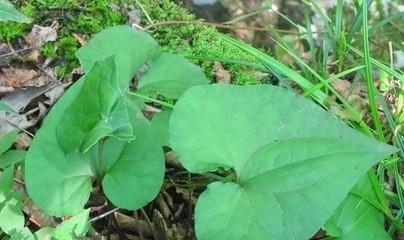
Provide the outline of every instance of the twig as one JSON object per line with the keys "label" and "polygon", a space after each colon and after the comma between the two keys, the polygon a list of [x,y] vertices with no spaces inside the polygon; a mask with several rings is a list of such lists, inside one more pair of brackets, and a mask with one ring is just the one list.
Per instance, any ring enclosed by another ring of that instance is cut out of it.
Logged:
{"label": "twig", "polygon": [[140,208],[140,210],[143,216],[148,224],[150,229],[151,229],[152,233],[154,234],[155,229],[154,228],[149,218],[143,208]]}
{"label": "twig", "polygon": [[139,221],[139,216],[137,211],[138,210],[134,211],[135,223],[138,231],[137,231],[139,235],[139,238],[142,240],[144,240],[142,229],[141,229]]}
{"label": "twig", "polygon": [[94,222],[100,219],[104,218],[109,215],[117,211],[118,209],[119,211],[119,208],[115,208],[102,214],[91,219],[90,220],[89,222]]}

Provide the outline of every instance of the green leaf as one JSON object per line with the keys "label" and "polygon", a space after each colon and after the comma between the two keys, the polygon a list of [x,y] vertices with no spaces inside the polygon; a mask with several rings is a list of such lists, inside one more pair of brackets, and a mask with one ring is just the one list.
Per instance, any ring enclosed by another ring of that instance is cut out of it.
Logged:
{"label": "green leaf", "polygon": [[[65,116],[60,122],[56,129],[59,143],[66,153],[71,152],[78,148],[83,153],[86,151],[103,137],[111,136],[126,141],[134,140],[133,130],[136,126],[135,115],[142,115],[134,102],[126,97],[122,86],[119,86],[115,63],[113,56],[102,61],[97,62],[91,70],[84,76],[85,80],[76,99],[72,102],[63,114]],[[75,134],[71,134],[72,129],[76,130]]]}
{"label": "green leaf", "polygon": [[168,53],[162,53],[159,57],[149,62],[147,71],[141,78],[139,82],[137,92],[140,94],[150,95],[154,96],[160,94],[168,98],[177,99],[189,88],[196,85],[208,84],[209,82],[205,76],[201,68],[191,63],[182,56]]}
{"label": "green leaf", "polygon": [[10,107],[5,103],[1,101],[0,102],[0,111],[5,110],[3,111],[13,112],[12,108]]}
{"label": "green leaf", "polygon": [[332,216],[326,223],[324,227],[328,235],[333,237],[335,239],[347,240],[352,239],[367,239],[370,235],[374,239],[382,240],[391,238],[384,229],[384,214],[368,201],[377,202],[377,197],[367,174],[365,176],[353,189],[353,191],[363,193],[366,197],[366,199],[360,197],[352,193],[351,193],[346,197]]}
{"label": "green leaf", "polygon": [[368,138],[346,126],[315,104],[284,89],[266,85],[249,86],[212,85],[210,86],[197,86],[190,89],[178,100],[170,119],[169,132],[171,146],[178,156],[185,168],[192,172],[203,173],[216,170],[220,167],[226,169],[234,169],[237,175],[237,182],[209,184],[207,191],[200,196],[195,211],[196,235],[200,239],[309,239],[331,215],[351,189],[370,167],[397,149]]}
{"label": "green leaf", "polygon": [[[39,230],[35,232],[31,238],[28,239],[30,240],[47,239],[51,239],[51,235],[52,236],[55,229],[56,228],[48,227],[44,227]],[[18,240],[20,239],[15,239]]]}
{"label": "green leaf", "polygon": [[26,151],[20,150],[10,150],[5,153],[1,155],[0,156],[0,168],[3,168],[19,162],[23,161],[25,157]]}
{"label": "green leaf", "polygon": [[[107,196],[113,203],[119,207],[133,208],[152,200],[157,194],[162,183],[162,176],[164,172],[164,159],[161,147],[153,134],[150,125],[133,102],[118,93],[108,93],[107,89],[117,91],[113,84],[113,62],[111,57],[104,61],[96,64],[90,72],[71,87],[53,107],[34,139],[26,156],[25,165],[25,178],[29,195],[38,206],[48,214],[58,216],[75,214],[81,210],[89,197],[92,186],[92,178],[97,177],[102,183]],[[100,135],[109,135],[110,129],[114,129],[111,138],[107,138],[104,144],[95,144]],[[105,131],[105,125],[99,125],[90,117],[100,121],[107,120],[111,128]],[[76,142],[67,148],[63,145],[67,138],[74,138]],[[92,88],[98,91],[85,91],[87,81],[95,83]],[[106,94],[114,100],[94,97],[99,92]],[[119,191],[111,189],[114,183],[122,184]],[[130,126],[132,132],[126,135],[123,126]],[[105,73],[108,78],[98,74],[93,74],[92,70],[98,73]],[[98,77],[103,80],[93,81],[93,77]],[[82,104],[88,107],[81,107],[79,100],[83,100]],[[100,146],[104,147],[102,151],[98,151]],[[61,124],[65,126],[68,130],[62,128]],[[91,110],[94,116],[90,116]],[[82,139],[76,137],[82,135]]]}
{"label": "green leaf", "polygon": [[128,26],[116,26],[107,29],[95,35],[89,43],[78,50],[76,54],[86,73],[89,72],[96,62],[101,61],[111,56],[115,56],[117,77],[120,86],[127,87],[128,84],[140,67],[148,61],[156,57],[160,54],[159,46],[148,33],[136,30]]}
{"label": "green leaf", "polygon": [[12,192],[12,188],[14,181],[14,166],[10,166],[10,167],[5,168],[1,174],[0,175],[0,203],[1,203],[7,199],[8,197]]}
{"label": "green leaf", "polygon": [[161,146],[170,146],[170,144],[168,138],[168,125],[170,117],[171,117],[172,109],[164,109],[163,111],[155,115],[151,120],[152,126],[156,131],[161,142]]}
{"label": "green leaf", "polygon": [[157,137],[153,130],[150,126],[146,125],[135,135],[139,136],[133,141],[126,143],[113,139],[108,139],[105,143],[103,151],[104,157],[104,168],[106,172],[105,176],[102,181],[103,190],[113,204],[119,207],[127,209],[138,209],[144,206],[156,197],[163,183],[165,169],[163,152],[160,143],[156,141]]}
{"label": "green leaf", "polygon": [[67,220],[61,223],[57,226],[53,232],[52,237],[56,239],[76,239],[79,237],[84,237],[90,227],[89,218],[90,209],[87,209]]}
{"label": "green leaf", "polygon": [[[42,126],[36,134],[26,155],[25,164],[25,178],[29,195],[37,205],[49,215],[61,216],[74,214],[81,210],[84,205],[87,201],[92,187],[91,176],[95,175],[90,165],[91,160],[96,154],[95,149],[84,154],[80,154],[77,149],[75,152],[65,153],[59,144],[56,132],[56,128],[59,122],[65,117],[63,114],[68,107],[78,96],[78,94],[84,82],[84,77],[71,86],[53,107],[43,122]],[[73,129],[66,137],[76,134],[77,129]]]}
{"label": "green leaf", "polygon": [[29,229],[25,225],[25,218],[22,212],[20,205],[19,206],[21,199],[22,195],[22,191],[17,191],[12,193],[7,201],[3,206],[0,211],[0,227],[4,232],[13,237],[19,237],[19,239],[23,239],[27,237],[32,236],[32,234]]}
{"label": "green leaf", "polygon": [[14,143],[17,138],[18,134],[18,131],[12,131],[5,135],[4,137],[0,139],[0,154],[2,154],[4,153],[11,148],[12,144]]}
{"label": "green leaf", "polygon": [[13,6],[9,1],[5,0],[0,0],[0,21],[6,21],[4,22],[10,21],[26,23],[30,23],[32,20],[25,16],[16,9]]}

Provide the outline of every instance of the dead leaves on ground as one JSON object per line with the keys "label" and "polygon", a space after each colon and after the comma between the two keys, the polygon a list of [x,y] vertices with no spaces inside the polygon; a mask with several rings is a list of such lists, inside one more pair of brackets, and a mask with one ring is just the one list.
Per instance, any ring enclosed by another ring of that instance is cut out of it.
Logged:
{"label": "dead leaves on ground", "polygon": [[40,51],[41,47],[47,42],[54,41],[57,39],[57,31],[59,27],[58,22],[53,22],[51,26],[45,27],[34,25],[30,33],[18,39],[12,43],[0,42],[0,94],[1,100],[9,106],[15,112],[10,112],[0,111],[0,138],[9,132],[16,129],[30,133],[26,130],[35,126],[46,114],[48,108],[63,94],[66,84],[62,84],[57,81],[55,75],[55,69],[47,64],[52,60],[42,57]]}

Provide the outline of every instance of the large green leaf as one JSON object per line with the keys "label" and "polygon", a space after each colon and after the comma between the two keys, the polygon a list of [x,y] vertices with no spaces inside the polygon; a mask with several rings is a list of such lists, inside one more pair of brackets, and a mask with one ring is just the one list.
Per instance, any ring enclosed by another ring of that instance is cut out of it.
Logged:
{"label": "large green leaf", "polygon": [[162,53],[159,57],[149,62],[147,71],[145,73],[141,78],[137,90],[139,94],[152,95],[160,94],[168,98],[177,99],[189,88],[196,85],[207,84],[209,83],[201,68],[191,63],[182,56],[168,53]]}
{"label": "large green leaf", "polygon": [[119,84],[124,87],[127,87],[128,83],[134,76],[140,67],[148,61],[156,57],[161,53],[158,45],[148,33],[136,30],[128,26],[116,26],[107,29],[95,35],[89,43],[78,50],[76,54],[86,73],[92,68],[97,61],[103,60],[111,56],[115,56],[117,77]]}
{"label": "large green leaf", "polygon": [[[68,107],[78,96],[79,91],[84,82],[84,78],[82,78],[65,93],[54,106],[43,122],[42,126],[36,134],[26,155],[25,164],[25,179],[27,186],[28,194],[38,206],[48,214],[58,216],[74,214],[81,210],[89,197],[92,186],[91,180],[91,176],[96,174],[91,168],[90,163],[96,156],[95,148],[84,154],[80,154],[77,150],[70,153],[65,153],[59,144],[56,132],[56,128],[59,122],[64,118],[63,114]],[[76,134],[74,128],[66,137]]]}
{"label": "large green leaf", "polygon": [[108,139],[103,149],[105,158],[104,166],[106,173],[102,181],[102,185],[105,193],[111,201],[117,206],[128,209],[137,209],[144,206],[156,197],[162,185],[165,171],[164,157],[160,142],[156,141],[158,139],[154,131],[148,124],[139,129],[136,133],[137,138],[133,141],[129,143],[125,143],[114,139]]}
{"label": "large green leaf", "polygon": [[350,193],[343,201],[333,215],[327,222],[324,227],[328,235],[333,237],[333,239],[345,240],[366,239],[372,236],[372,239],[379,240],[383,240],[392,239],[384,229],[384,218],[383,213],[376,208],[371,202],[377,203],[378,201],[375,191],[372,186],[371,182],[368,175],[365,176],[353,189],[354,192],[363,194],[365,198]]}
{"label": "large green leaf", "polygon": [[13,6],[8,0],[0,0],[0,21],[12,21],[17,22],[30,23],[31,21],[31,19],[30,19],[21,13],[16,9]]}
{"label": "large green leaf", "polygon": [[[54,106],[35,137],[26,156],[25,167],[25,178],[29,195],[40,208],[46,213],[57,216],[74,214],[80,211],[89,197],[92,185],[92,177],[97,177],[102,183],[107,196],[116,206],[133,209],[141,207],[140,205],[152,200],[157,194],[162,183],[164,168],[164,159],[160,145],[157,141],[153,141],[155,137],[149,123],[144,117],[134,102],[122,95],[120,89],[116,88],[114,84],[113,58],[108,58],[103,61],[95,64],[91,71],[70,88]],[[115,138],[107,139],[103,144],[96,141],[105,136],[110,136]],[[114,183],[122,184],[119,192],[112,189]],[[131,126],[129,134],[122,130],[121,126]],[[89,82],[93,84],[93,92],[90,85],[86,91]],[[97,94],[107,94],[106,98]],[[98,124],[104,120],[107,124]],[[109,89],[115,93],[108,93]],[[75,140],[70,142],[69,137]]]}
{"label": "large green leaf", "polygon": [[194,87],[185,92],[176,105],[170,119],[169,132],[171,146],[183,164],[189,171],[199,173],[214,171],[220,167],[226,169],[233,168],[237,175],[237,182],[210,184],[205,192],[199,198],[195,212],[196,232],[198,239],[309,239],[332,214],[349,191],[371,166],[398,149],[375,141],[347,127],[315,104],[284,89],[266,85],[252,86],[210,85]]}

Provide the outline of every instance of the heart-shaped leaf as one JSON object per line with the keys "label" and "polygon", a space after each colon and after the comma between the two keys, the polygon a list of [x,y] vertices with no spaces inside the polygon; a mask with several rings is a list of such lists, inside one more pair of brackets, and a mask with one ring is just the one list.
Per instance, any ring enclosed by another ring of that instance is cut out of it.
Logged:
{"label": "heart-shaped leaf", "polygon": [[155,133],[149,125],[145,125],[135,133],[137,137],[134,141],[127,143],[113,139],[108,139],[104,146],[103,153],[105,157],[104,166],[106,173],[102,181],[102,185],[105,193],[111,201],[117,206],[128,209],[137,209],[144,206],[156,197],[162,185],[165,171],[163,151]]}
{"label": "heart-shaped leaf", "polygon": [[89,43],[78,50],[76,54],[86,73],[89,72],[96,62],[103,60],[111,56],[115,56],[115,58],[117,69],[117,78],[121,87],[127,87],[128,83],[134,76],[140,67],[148,61],[160,55],[160,50],[158,45],[152,37],[148,33],[136,30],[128,26],[116,26],[107,29],[95,35]]}
{"label": "heart-shaped leaf", "polygon": [[148,63],[148,68],[144,75],[140,79],[137,92],[140,94],[150,95],[155,96],[156,94],[160,94],[168,98],[177,99],[189,88],[196,85],[208,84],[209,82],[205,76],[201,68],[191,63],[182,56],[168,53],[162,53],[159,57],[153,60]]}
{"label": "heart-shaped leaf", "polygon": [[237,181],[226,183],[211,183],[199,199],[195,211],[196,235],[200,239],[309,239],[330,216],[353,186],[371,166],[398,149],[375,141],[347,127],[315,104],[284,89],[266,85],[252,86],[210,85],[194,87],[185,92],[176,105],[170,119],[169,132],[171,146],[183,164],[189,171],[199,173],[214,171],[220,167],[227,169],[233,168],[237,175]]}

